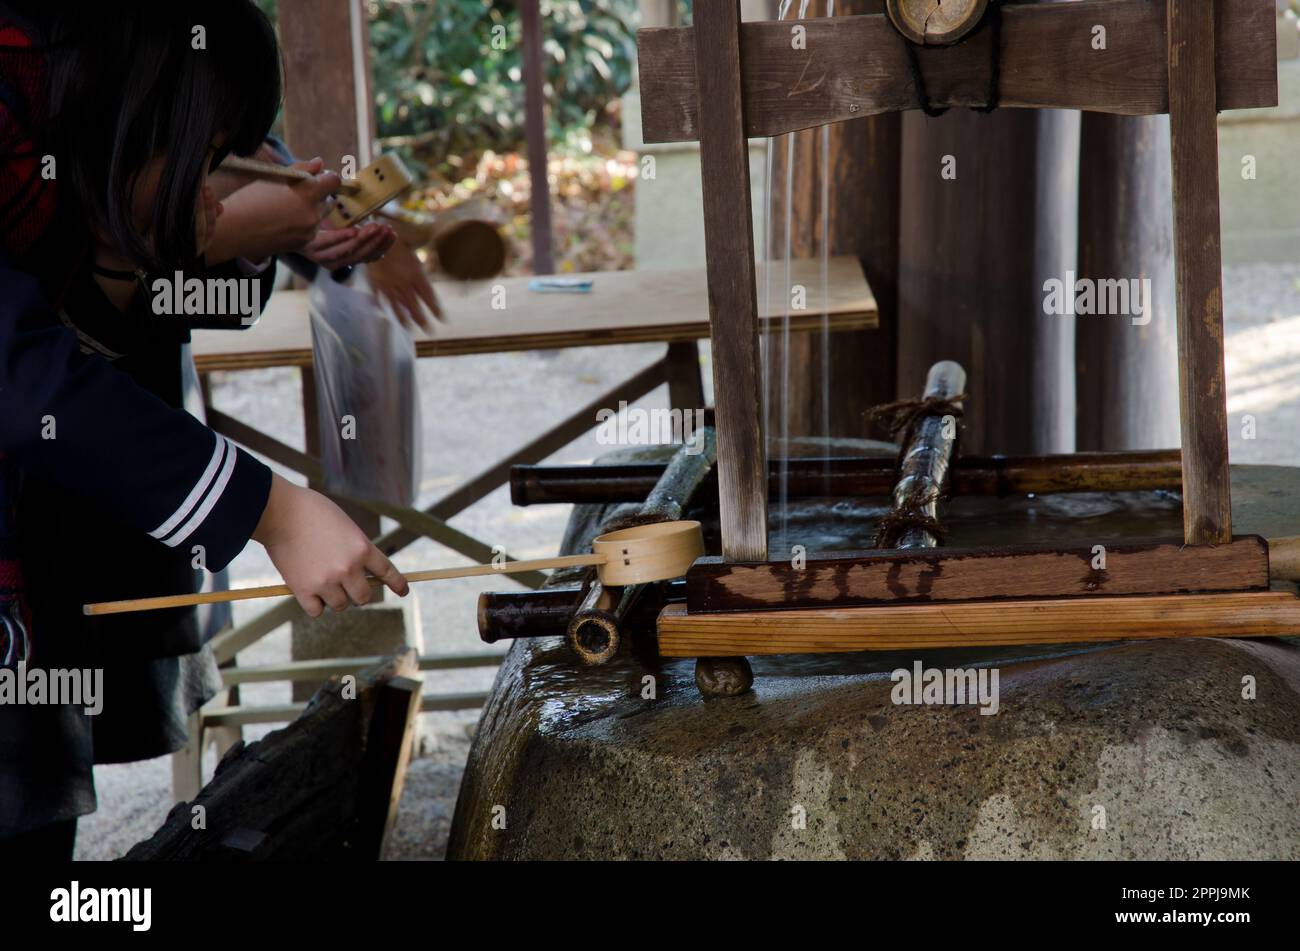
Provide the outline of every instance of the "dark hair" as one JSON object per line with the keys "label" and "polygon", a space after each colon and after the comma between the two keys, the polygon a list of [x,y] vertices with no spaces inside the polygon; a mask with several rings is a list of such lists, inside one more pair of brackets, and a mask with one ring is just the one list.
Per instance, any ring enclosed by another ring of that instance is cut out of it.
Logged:
{"label": "dark hair", "polygon": [[[247,156],[257,149],[271,128],[280,105],[282,83],[279,51],[272,25],[251,0],[103,0],[79,2],[41,0],[31,4],[10,0],[8,6],[35,27],[46,55],[49,93],[48,125],[42,140],[56,160],[61,202],[70,200],[126,255],[146,269],[160,272],[186,266],[195,261],[196,204],[209,149],[218,137],[224,141],[214,165],[231,152]],[[138,232],[132,220],[132,199],[138,177],[148,160],[166,155],[148,238]]]}

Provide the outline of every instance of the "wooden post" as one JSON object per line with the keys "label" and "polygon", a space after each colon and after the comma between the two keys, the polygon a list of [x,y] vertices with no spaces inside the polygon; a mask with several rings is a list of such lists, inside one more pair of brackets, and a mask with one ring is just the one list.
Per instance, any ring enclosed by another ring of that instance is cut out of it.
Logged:
{"label": "wooden post", "polygon": [[1121,317],[1083,317],[1075,320],[1076,450],[1107,451],[1151,449],[1178,445],[1178,371],[1170,200],[1169,125],[1167,116],[1117,116],[1085,111],[1081,121],[1079,204],[1079,278],[1095,280],[1149,279],[1152,292],[1146,296],[1142,320]]}
{"label": "wooden post", "polygon": [[1043,314],[1045,279],[1063,277],[1074,266],[1078,114],[1060,110],[1000,109],[986,116],[963,108],[933,119],[916,110],[903,115],[900,203],[898,314],[898,388],[902,399],[921,391],[930,365],[948,357],[971,369],[970,407],[963,421],[963,448],[967,452],[1031,454],[1068,452],[1073,448],[1073,319]]}
{"label": "wooden post", "polygon": [[760,373],[756,293],[748,153],[741,88],[738,3],[719,0],[696,5],[694,15],[702,184],[715,395],[722,546],[724,558],[732,560],[763,560],[767,553],[767,484],[760,405]]}
{"label": "wooden post", "polygon": [[548,156],[544,96],[544,74],[539,9],[539,0],[524,0],[519,6],[522,29],[522,57],[525,100],[525,128],[531,187],[530,210],[534,274],[552,274],[554,269],[548,166]]}
{"label": "wooden post", "polygon": [[1215,57],[1215,3],[1210,0],[1167,0],[1169,90],[1174,226],[1175,271],[1182,445],[1184,534],[1187,544],[1218,544],[1231,540],[1231,510],[1224,364]]}
{"label": "wooden post", "polygon": [[368,22],[365,3],[360,0],[279,0],[277,16],[286,76],[284,121],[287,144],[298,157],[309,158],[319,154],[329,168],[338,170],[344,156],[355,156],[358,170],[372,161],[373,109],[368,63]]}

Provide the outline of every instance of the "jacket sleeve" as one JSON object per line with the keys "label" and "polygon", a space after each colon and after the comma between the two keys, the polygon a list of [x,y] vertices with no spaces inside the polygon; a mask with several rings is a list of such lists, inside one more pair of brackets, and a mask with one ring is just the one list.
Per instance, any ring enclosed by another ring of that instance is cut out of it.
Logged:
{"label": "jacket sleeve", "polygon": [[269,494],[271,474],[266,466],[182,410],[171,407],[104,360],[82,353],[74,333],[53,319],[37,281],[0,258],[0,452],[26,471],[82,496],[165,545],[187,551],[202,545],[205,566],[211,571],[221,570],[246,545],[262,514]]}

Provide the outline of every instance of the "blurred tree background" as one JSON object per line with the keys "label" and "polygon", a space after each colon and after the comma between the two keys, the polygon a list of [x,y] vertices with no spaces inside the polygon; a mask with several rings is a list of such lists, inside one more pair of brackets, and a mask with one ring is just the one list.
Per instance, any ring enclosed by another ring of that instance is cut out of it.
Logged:
{"label": "blurred tree background", "polygon": [[[469,202],[492,207],[511,235],[517,257],[511,270],[529,269],[528,206],[530,199],[524,139],[521,24],[515,0],[372,0],[368,4],[376,130],[382,149],[400,152],[427,183],[410,194],[409,205],[436,212]],[[557,267],[568,272],[631,267],[633,183],[637,169],[635,155],[621,150],[621,96],[634,82],[637,0],[540,0]],[[277,0],[258,0],[259,6],[274,19]]]}

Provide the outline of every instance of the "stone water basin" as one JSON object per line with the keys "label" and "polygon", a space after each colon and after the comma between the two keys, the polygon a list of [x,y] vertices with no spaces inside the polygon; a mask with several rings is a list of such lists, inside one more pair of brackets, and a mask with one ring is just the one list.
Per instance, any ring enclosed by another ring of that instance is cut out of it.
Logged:
{"label": "stone water basin", "polygon": [[[468,761],[451,833],[449,859],[943,858],[1300,858],[1300,640],[1183,639],[1102,645],[920,651],[754,658],[755,690],[739,698],[703,700],[694,686],[693,661],[624,656],[602,669],[578,667],[560,638],[516,641],[499,673]],[[946,508],[951,544],[1084,543],[1182,534],[1177,493],[1136,492],[955,500]],[[772,552],[797,542],[812,552],[868,547],[883,506],[873,499],[792,502],[781,540],[781,519],[773,517]],[[1237,534],[1300,535],[1300,468],[1233,466],[1234,530]],[[998,670],[998,713],[983,715],[977,705],[895,705],[890,672],[921,660],[926,667]],[[570,523],[563,553],[581,550],[599,530],[604,511],[579,507]],[[716,512],[692,511],[706,524],[706,540],[717,546]]]}

